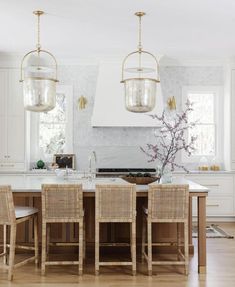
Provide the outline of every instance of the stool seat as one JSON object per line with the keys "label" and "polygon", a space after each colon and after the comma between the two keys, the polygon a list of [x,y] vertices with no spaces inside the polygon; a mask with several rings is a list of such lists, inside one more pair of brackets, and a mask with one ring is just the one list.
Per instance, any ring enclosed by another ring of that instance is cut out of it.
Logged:
{"label": "stool seat", "polygon": [[38,212],[38,209],[33,207],[19,206],[15,206],[15,213],[16,219],[32,215]]}

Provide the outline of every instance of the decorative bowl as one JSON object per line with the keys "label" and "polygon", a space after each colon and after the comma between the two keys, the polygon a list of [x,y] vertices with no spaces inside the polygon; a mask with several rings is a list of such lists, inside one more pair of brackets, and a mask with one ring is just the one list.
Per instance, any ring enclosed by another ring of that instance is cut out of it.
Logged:
{"label": "decorative bowl", "polygon": [[147,177],[136,177],[126,176],[122,176],[122,180],[123,179],[128,182],[131,183],[133,183],[139,185],[147,185],[156,181],[159,181],[160,179],[160,177],[153,177],[155,176]]}

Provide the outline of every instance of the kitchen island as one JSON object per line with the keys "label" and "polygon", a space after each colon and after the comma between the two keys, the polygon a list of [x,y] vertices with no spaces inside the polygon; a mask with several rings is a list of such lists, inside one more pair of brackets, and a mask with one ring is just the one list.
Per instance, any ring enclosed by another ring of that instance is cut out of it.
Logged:
{"label": "kitchen island", "polygon": [[[120,178],[99,178],[91,180],[87,179],[71,177],[59,178],[53,175],[21,175],[0,175],[0,185],[11,185],[14,196],[15,204],[20,205],[25,205],[34,206],[41,210],[41,184],[82,184],[84,192],[85,224],[86,222],[86,242],[92,244],[94,241],[94,231],[95,203],[94,199],[95,195],[95,184],[128,184]],[[189,184],[190,197],[189,212],[189,244],[192,244],[192,197],[197,197],[198,207],[198,273],[206,273],[206,198],[208,194],[208,188],[191,181],[187,180],[183,178],[173,178],[173,184]],[[59,241],[76,241],[78,233],[77,225],[63,224],[63,226],[54,223],[51,230],[52,239],[54,242]],[[101,238],[103,241],[112,240],[117,237],[120,237],[117,239],[126,239],[129,229],[123,226],[117,226],[116,230],[109,226],[106,226],[103,231]],[[146,202],[148,193],[148,186],[144,185],[137,185],[137,228],[141,226],[141,208],[144,202]],[[162,241],[174,238],[176,229],[167,227],[162,228],[158,228],[155,239]],[[17,240],[21,241],[32,242],[32,224],[26,225],[19,231]],[[137,233],[137,243],[140,238],[140,227]]]}

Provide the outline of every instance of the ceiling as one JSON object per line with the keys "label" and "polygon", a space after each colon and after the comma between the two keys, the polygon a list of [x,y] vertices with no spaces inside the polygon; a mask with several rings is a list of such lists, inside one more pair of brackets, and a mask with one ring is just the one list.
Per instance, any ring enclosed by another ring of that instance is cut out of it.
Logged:
{"label": "ceiling", "polygon": [[57,56],[70,57],[86,57],[123,56],[137,47],[137,19],[133,16],[134,12],[143,10],[147,13],[143,20],[143,42],[145,49],[157,54],[166,55],[171,58],[183,57],[194,58],[200,57],[211,58],[226,58],[235,56],[235,0],[229,0],[102,0],[6,0],[0,0],[0,54],[11,53],[22,54],[34,48],[36,37],[36,20],[32,10],[44,10],[47,14],[41,18],[41,35],[42,47],[51,51]]}

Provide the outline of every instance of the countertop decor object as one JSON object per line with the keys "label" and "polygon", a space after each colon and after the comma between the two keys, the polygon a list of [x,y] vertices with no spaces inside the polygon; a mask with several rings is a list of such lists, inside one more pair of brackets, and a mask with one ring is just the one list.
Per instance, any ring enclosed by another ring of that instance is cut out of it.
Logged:
{"label": "countertop decor object", "polygon": [[67,169],[65,168],[70,169],[75,169],[75,154],[55,154],[54,156],[54,160],[52,161],[57,164],[59,169]]}
{"label": "countertop decor object", "polygon": [[57,62],[53,54],[48,51],[41,48],[40,37],[40,17],[45,13],[42,11],[34,11],[33,14],[37,16],[37,40],[36,49],[29,52],[25,54],[21,62],[21,77],[20,82],[24,83],[23,84],[24,104],[25,109],[29,111],[38,112],[45,112],[54,109],[56,102],[56,83],[58,82],[57,75]]}
{"label": "countertop decor object", "polygon": [[161,115],[162,116],[154,115],[150,115],[153,120],[156,119],[161,122],[161,129],[156,129],[154,134],[156,139],[156,143],[148,143],[145,148],[141,147],[141,150],[146,154],[149,159],[148,162],[152,162],[157,161],[160,166],[160,174],[164,175],[166,169],[169,178],[169,171],[173,172],[176,168],[180,168],[187,172],[189,172],[185,166],[177,162],[177,155],[181,152],[185,152],[189,157],[195,150],[195,142],[197,137],[193,135],[187,140],[185,139],[187,138],[186,133],[191,129],[195,127],[196,122],[188,122],[188,114],[193,110],[191,101],[187,100],[184,108],[181,112],[177,112],[171,115],[167,115],[165,109]]}
{"label": "countertop decor object", "polygon": [[[145,14],[145,12],[136,12],[135,14],[139,19],[139,36],[137,50],[130,53],[124,58],[122,65],[122,78],[121,83],[125,84],[124,85],[125,95],[125,105],[127,110],[131,112],[139,113],[143,113],[151,111],[154,109],[156,100],[157,83],[160,83],[159,76],[159,64],[157,58],[151,53],[147,51],[143,50],[142,41],[142,37],[141,22],[142,18]],[[128,73],[129,77],[125,77],[124,73]],[[136,63],[132,66],[132,59]],[[148,60],[147,65],[144,63]]]}
{"label": "countertop decor object", "polygon": [[126,176],[122,176],[121,178],[130,183],[133,183],[139,185],[147,185],[156,181],[159,181],[160,179],[160,177],[153,177],[155,176],[148,177],[134,177]]}
{"label": "countertop decor object", "polygon": [[38,160],[36,164],[38,169],[43,169],[45,165],[44,161],[42,160]]}

